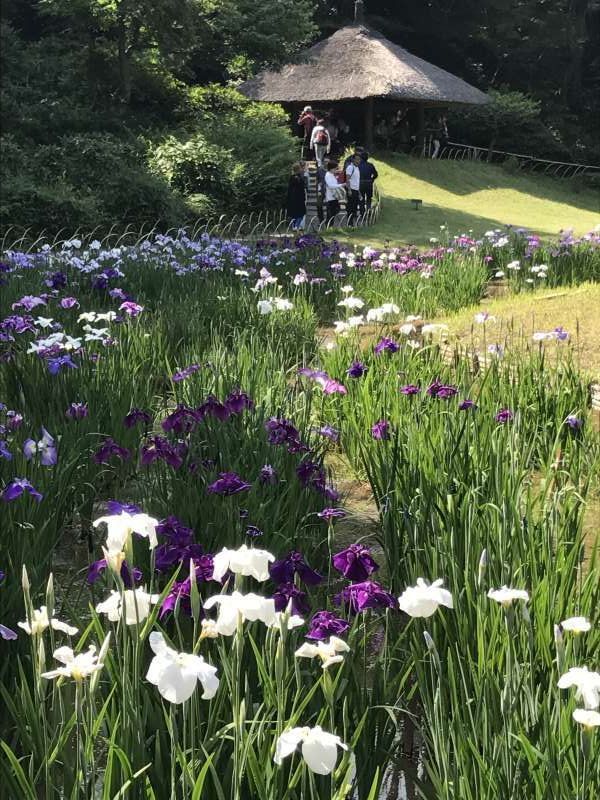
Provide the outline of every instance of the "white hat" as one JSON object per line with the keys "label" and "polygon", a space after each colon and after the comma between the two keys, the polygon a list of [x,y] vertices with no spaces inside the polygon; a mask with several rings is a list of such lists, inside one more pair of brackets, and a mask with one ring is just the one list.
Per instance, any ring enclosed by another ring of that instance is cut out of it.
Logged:
{"label": "white hat", "polygon": [[312,107],[309,105],[308,105],[304,107],[303,112],[305,112],[312,111]]}

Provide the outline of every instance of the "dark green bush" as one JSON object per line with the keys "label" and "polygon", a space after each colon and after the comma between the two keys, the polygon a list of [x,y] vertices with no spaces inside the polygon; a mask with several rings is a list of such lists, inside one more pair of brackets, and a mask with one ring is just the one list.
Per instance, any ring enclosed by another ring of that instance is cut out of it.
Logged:
{"label": "dark green bush", "polygon": [[110,133],[65,135],[51,145],[21,147],[11,135],[2,139],[2,195],[0,209],[3,227],[16,226],[51,231],[65,228],[70,231],[80,228],[110,227],[116,222],[137,225],[156,222],[164,226],[180,224],[192,214],[184,201],[172,192],[168,184],[147,169],[145,144],[132,138],[124,140]]}
{"label": "dark green bush", "polygon": [[189,91],[185,108],[196,120],[193,133],[183,129],[180,134],[167,136],[154,151],[151,160],[152,169],[170,184],[172,188],[186,197],[201,194],[211,196],[218,211],[243,212],[252,209],[270,209],[282,207],[290,165],[296,155],[296,144],[287,127],[287,117],[280,107],[251,102],[233,89],[217,86],[195,87]]}

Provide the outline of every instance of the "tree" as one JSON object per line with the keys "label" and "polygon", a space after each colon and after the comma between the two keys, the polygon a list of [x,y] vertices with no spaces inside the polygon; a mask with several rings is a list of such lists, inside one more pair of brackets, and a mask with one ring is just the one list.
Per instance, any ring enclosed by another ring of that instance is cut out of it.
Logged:
{"label": "tree", "polygon": [[64,18],[74,27],[86,30],[90,36],[96,32],[103,36],[113,50],[118,66],[121,99],[126,103],[130,103],[132,87],[132,62],[136,55],[148,51],[154,51],[167,62],[180,61],[188,54],[194,42],[194,30],[198,22],[199,0],[41,0],[40,6],[47,14]]}

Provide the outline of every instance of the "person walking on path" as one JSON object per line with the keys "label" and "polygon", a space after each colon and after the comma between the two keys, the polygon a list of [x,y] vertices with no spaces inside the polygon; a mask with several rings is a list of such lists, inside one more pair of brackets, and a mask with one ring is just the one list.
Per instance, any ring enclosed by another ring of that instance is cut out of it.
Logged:
{"label": "person walking on path", "polygon": [[328,227],[340,211],[340,195],[344,190],[344,185],[339,183],[335,173],[338,168],[338,163],[334,161],[329,161],[327,165],[327,169],[324,180],[325,184],[326,219]]}
{"label": "person walking on path", "polygon": [[316,119],[311,107],[312,106],[305,106],[297,121],[299,126],[303,128],[304,133],[303,138],[303,150],[302,154],[304,158],[310,158],[310,152],[312,148],[311,139],[313,130],[316,124]]}
{"label": "person walking on path", "polygon": [[323,119],[319,119],[316,126],[313,129],[310,141],[310,149],[314,148],[316,161],[318,166],[323,166],[325,155],[330,153],[331,145],[331,141],[330,136]]}
{"label": "person walking on path", "polygon": [[357,218],[359,206],[361,177],[360,166],[362,159],[360,153],[355,153],[346,168],[345,172],[346,182],[348,189],[347,212],[349,225],[354,227],[357,223]]}
{"label": "person walking on path", "polygon": [[286,209],[288,218],[291,220],[291,227],[295,230],[302,228],[304,223],[304,219],[306,214],[306,191],[305,178],[300,163],[295,163],[292,168],[292,173],[289,179],[288,185]]}
{"label": "person walking on path", "polygon": [[369,160],[369,152],[363,151],[359,165],[360,177],[360,214],[362,215],[371,208],[372,204],[374,182],[378,177],[378,173],[376,168]]}

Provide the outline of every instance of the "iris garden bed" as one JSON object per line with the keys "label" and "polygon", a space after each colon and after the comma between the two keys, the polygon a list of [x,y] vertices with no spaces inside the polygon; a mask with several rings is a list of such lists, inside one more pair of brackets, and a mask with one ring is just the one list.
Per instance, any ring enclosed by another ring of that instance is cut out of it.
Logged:
{"label": "iris garden bed", "polygon": [[[598,280],[600,266],[597,234],[547,245],[523,232],[497,232],[476,241],[463,236],[433,243],[429,252],[349,250],[308,237],[249,245],[177,234],[114,247],[78,240],[28,253],[7,251],[1,266],[0,481],[1,646],[3,779],[14,797],[370,798],[376,798],[389,772],[403,771],[411,792],[426,799],[589,797],[600,791],[598,764],[598,566],[593,542],[583,543],[583,516],[598,480],[600,442],[590,422],[589,395],[561,323],[539,335],[529,354],[496,339],[484,313],[480,317],[482,357],[477,368],[458,351],[450,361],[433,316],[458,310],[479,300],[489,279],[502,273],[515,291]],[[335,535],[349,510],[336,485],[335,465],[343,461],[373,491],[378,521],[350,544]],[[404,755],[417,731],[418,757]]]}

